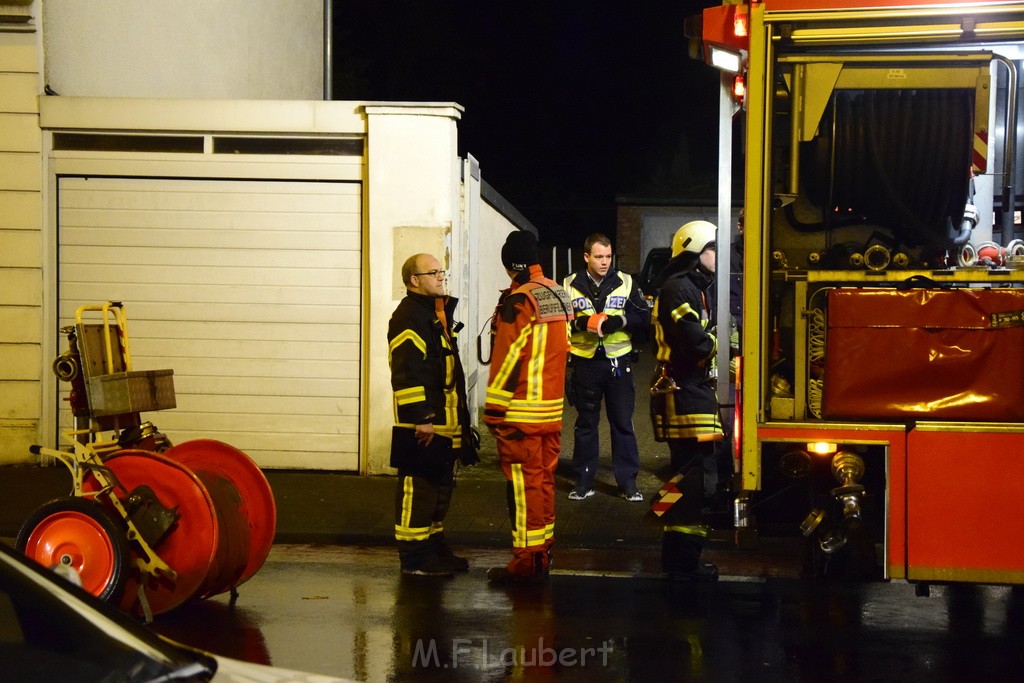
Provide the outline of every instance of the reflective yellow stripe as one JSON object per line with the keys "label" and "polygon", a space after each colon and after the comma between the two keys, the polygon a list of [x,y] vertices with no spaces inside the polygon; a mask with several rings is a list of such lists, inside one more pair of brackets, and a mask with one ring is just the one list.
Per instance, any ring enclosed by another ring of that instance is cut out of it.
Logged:
{"label": "reflective yellow stripe", "polygon": [[395,525],[395,539],[401,541],[420,541],[429,539],[431,532],[431,527],[417,527],[415,528]]}
{"label": "reflective yellow stripe", "polygon": [[671,350],[664,336],[664,329],[659,320],[658,314],[659,304],[659,300],[655,298],[655,303],[652,312],[652,319],[654,331],[654,336],[656,344],[656,360],[660,362],[668,362],[670,359]]}
{"label": "reflective yellow stripe", "polygon": [[526,547],[533,547],[543,545],[546,539],[546,529],[536,529],[532,530],[529,530],[526,535]]}
{"label": "reflective yellow stripe", "polygon": [[511,464],[511,480],[513,487],[514,513],[515,524],[512,530],[513,542],[513,547],[522,548],[528,546],[527,532],[526,527],[527,512],[524,481],[521,464]]}
{"label": "reflective yellow stripe", "polygon": [[[507,385],[512,371],[516,366],[518,359],[529,339],[531,327],[527,326],[522,330],[519,337],[510,345],[509,350],[502,362],[490,385],[498,389],[504,389]],[[489,387],[488,394],[492,390]]]}
{"label": "reflective yellow stripe", "polygon": [[537,411],[515,410],[511,409],[506,413],[506,421],[511,422],[537,424],[543,424],[551,422],[557,422],[562,420],[563,413],[562,409],[543,411],[545,412]]}
{"label": "reflective yellow stripe", "polygon": [[692,427],[721,427],[719,418],[717,414],[686,414],[682,415],[672,415],[668,421],[669,426]]}
{"label": "reflective yellow stripe", "polygon": [[407,341],[413,343],[415,347],[419,349],[422,354],[426,357],[426,345],[423,339],[417,334],[410,330],[406,330],[394,337],[389,344],[389,365],[391,362],[391,357],[394,351],[403,343]]}
{"label": "reflective yellow stripe", "polygon": [[540,325],[533,328],[533,351],[529,363],[526,394],[525,398],[529,401],[536,401],[541,399],[543,395],[543,382],[545,355],[548,333],[548,325]]}
{"label": "reflective yellow stripe", "polygon": [[703,538],[707,536],[709,532],[709,527],[705,525],[675,525],[669,526],[667,525],[663,527],[663,532],[673,532],[699,536]]}
{"label": "reflective yellow stripe", "polygon": [[700,317],[688,303],[685,302],[675,309],[671,311],[671,317],[673,321],[677,322],[685,317],[690,316],[694,317],[699,323]]}
{"label": "reflective yellow stripe", "polygon": [[410,527],[411,520],[413,499],[414,484],[413,477],[405,476],[403,483],[403,494],[400,520],[395,526],[395,539],[401,541],[419,541],[428,539],[432,532],[430,527]]}
{"label": "reflective yellow stripe", "polygon": [[488,387],[486,395],[486,399],[487,403],[503,406],[508,406],[510,403],[514,394],[510,391],[508,391],[494,387]]}
{"label": "reflective yellow stripe", "polygon": [[561,420],[563,412],[563,399],[533,400],[521,400],[517,399],[510,402],[506,416],[506,420],[510,422],[517,422],[539,424]]}
{"label": "reflective yellow stripe", "polygon": [[395,399],[398,405],[406,405],[426,401],[425,387],[421,386],[417,386],[399,390],[394,392]]}
{"label": "reflective yellow stripe", "polygon": [[[412,476],[405,476],[403,483],[403,491],[402,508],[400,525],[404,528],[408,528],[411,520],[414,484]],[[396,531],[398,526],[396,524]]]}

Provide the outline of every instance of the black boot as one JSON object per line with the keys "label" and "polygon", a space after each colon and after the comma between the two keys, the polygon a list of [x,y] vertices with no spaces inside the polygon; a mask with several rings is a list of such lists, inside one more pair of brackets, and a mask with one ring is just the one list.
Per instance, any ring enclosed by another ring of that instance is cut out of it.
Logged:
{"label": "black boot", "polygon": [[700,556],[703,545],[703,538],[695,535],[671,531],[667,531],[663,533],[662,554],[662,563],[664,572],[669,580],[681,582],[702,582],[717,581],[719,574],[715,564],[700,561]]}
{"label": "black boot", "polygon": [[467,572],[469,569],[469,563],[466,558],[456,555],[446,543],[444,539],[444,535],[442,531],[441,533],[432,534],[430,538],[435,548],[436,555],[441,561],[449,563],[455,572]]}
{"label": "black boot", "polygon": [[398,541],[398,547],[402,573],[408,575],[435,576],[451,576],[455,573],[451,563],[439,557],[433,542],[429,540],[421,541]]}

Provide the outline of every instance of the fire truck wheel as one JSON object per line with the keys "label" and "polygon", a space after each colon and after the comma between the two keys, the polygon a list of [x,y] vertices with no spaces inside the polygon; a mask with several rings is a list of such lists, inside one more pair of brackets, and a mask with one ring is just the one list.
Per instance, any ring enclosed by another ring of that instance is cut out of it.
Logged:
{"label": "fire truck wheel", "polygon": [[107,509],[88,499],[77,497],[56,498],[44,504],[33,512],[19,530],[15,541],[16,549],[43,566],[52,569],[104,601],[115,602],[120,598],[129,571],[130,555],[125,525]]}

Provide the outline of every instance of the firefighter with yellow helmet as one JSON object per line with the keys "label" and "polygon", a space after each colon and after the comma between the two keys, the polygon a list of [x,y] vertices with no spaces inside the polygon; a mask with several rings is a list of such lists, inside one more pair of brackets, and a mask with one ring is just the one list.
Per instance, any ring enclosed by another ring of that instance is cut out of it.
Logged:
{"label": "firefighter with yellow helmet", "polygon": [[672,471],[676,474],[659,493],[653,508],[663,521],[662,566],[669,579],[680,581],[712,581],[717,579],[718,571],[714,564],[702,562],[700,556],[708,530],[702,511],[705,496],[714,491],[716,480],[715,443],[724,438],[715,386],[717,341],[714,326],[717,306],[715,284],[717,227],[708,221],[692,221],[679,228],[672,240],[672,257],[663,272],[664,281],[652,311],[658,363],[651,391],[651,414],[655,439],[669,444]]}

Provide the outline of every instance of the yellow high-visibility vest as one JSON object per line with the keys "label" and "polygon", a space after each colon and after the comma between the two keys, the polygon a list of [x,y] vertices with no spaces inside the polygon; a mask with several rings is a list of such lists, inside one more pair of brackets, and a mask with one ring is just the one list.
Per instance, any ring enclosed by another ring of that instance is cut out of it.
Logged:
{"label": "yellow high-visibility vest", "polygon": [[[624,327],[603,337],[589,331],[573,331],[570,338],[571,347],[570,352],[574,355],[585,358],[593,358],[599,346],[603,346],[607,358],[615,358],[625,355],[632,350],[631,336]],[[632,280],[629,274],[618,272],[621,284],[608,294],[603,312],[609,316],[625,316],[627,303],[632,287]],[[584,293],[572,286],[576,273],[565,277],[563,286],[571,298],[575,317],[590,316],[597,313],[592,300]]]}

